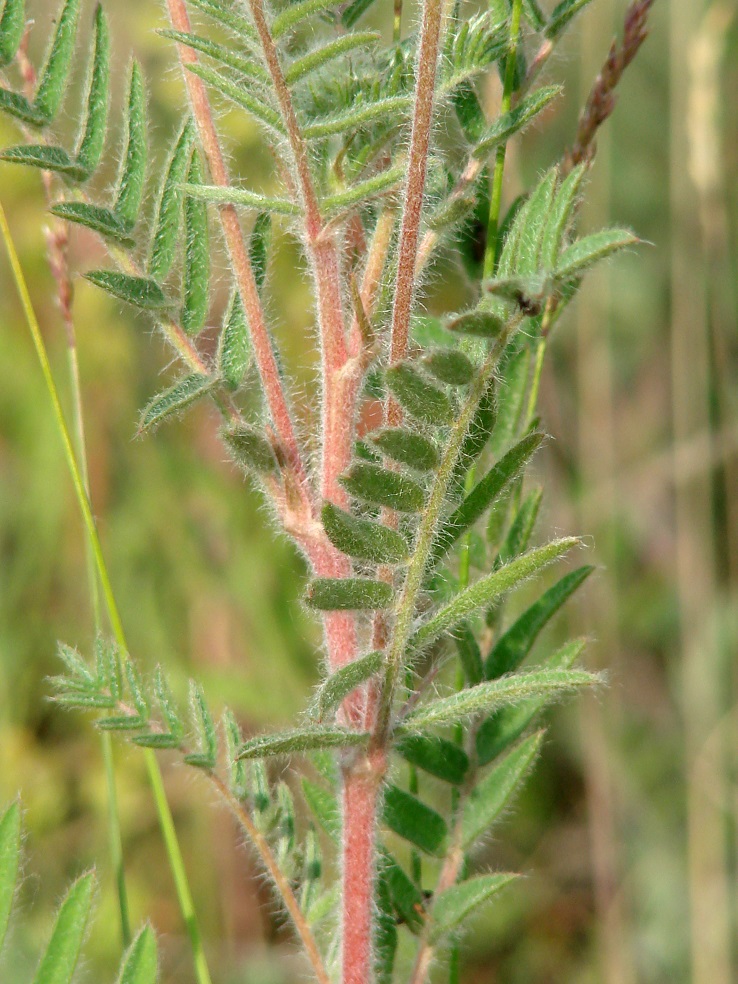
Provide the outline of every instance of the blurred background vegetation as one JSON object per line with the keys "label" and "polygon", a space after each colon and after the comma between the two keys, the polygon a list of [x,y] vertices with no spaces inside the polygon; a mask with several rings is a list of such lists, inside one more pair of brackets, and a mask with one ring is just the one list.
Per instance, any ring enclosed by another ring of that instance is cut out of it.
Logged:
{"label": "blurred background vegetation", "polygon": [[[536,464],[545,492],[543,525],[590,535],[597,573],[567,616],[570,630],[590,634],[589,664],[609,670],[609,689],[553,714],[550,741],[523,799],[489,846],[486,864],[525,871],[529,876],[474,926],[462,975],[465,984],[661,984],[730,984],[738,979],[738,598],[738,185],[738,15],[731,1],[656,0],[649,39],[621,85],[617,111],[602,135],[582,224],[594,229],[611,220],[631,227],[650,244],[595,273],[557,331],[542,386],[542,416],[553,439]],[[170,357],[152,330],[87,284],[77,281],[75,307],[95,509],[132,651],[144,667],[161,662],[181,681],[196,674],[214,703],[227,699],[249,730],[286,722],[299,712],[317,672],[318,633],[299,605],[302,565],[220,449],[214,418],[204,408],[141,442],[133,439],[137,411],[162,383]],[[92,635],[82,529],[42,381],[3,255],[0,276],[0,804],[22,792],[28,834],[24,917],[16,927],[13,968],[32,964],[65,880],[95,862],[103,886],[86,979],[110,978],[117,954],[115,899],[106,859],[105,789],[99,744],[85,720],[59,711],[46,700],[57,638],[89,650]],[[217,981],[278,984],[295,976],[294,952],[241,838],[198,778],[164,760],[167,782]],[[191,981],[189,958],[139,753],[115,749],[133,920],[152,919],[161,936],[168,980]],[[567,88],[546,122],[510,149],[506,194],[508,202],[572,142],[578,111],[625,13],[626,0],[595,0],[546,69]],[[44,252],[44,201],[38,174],[0,165],[0,188],[61,387],[66,387],[65,340]],[[141,58],[152,85],[150,109],[162,133],[171,132],[184,100],[170,46],[153,33],[164,23],[161,5],[149,0],[108,3],[121,73],[130,48]],[[288,270],[295,256],[282,252],[270,276],[291,278],[275,300],[287,360],[299,376],[298,403],[315,399],[305,294]],[[234,169],[266,182],[270,165],[244,118],[229,113]],[[72,263],[79,270],[100,263],[100,247],[92,236],[73,234]],[[455,290],[453,270],[441,268],[430,301],[440,309]],[[29,5],[45,38],[55,3],[37,0]],[[17,135],[1,123],[0,145],[15,143]]]}

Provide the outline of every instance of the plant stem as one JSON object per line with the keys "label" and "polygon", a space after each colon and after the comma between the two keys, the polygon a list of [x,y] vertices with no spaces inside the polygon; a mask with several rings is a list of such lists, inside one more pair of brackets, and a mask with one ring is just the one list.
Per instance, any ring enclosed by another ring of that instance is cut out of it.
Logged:
{"label": "plant stem", "polygon": [[[46,348],[2,204],[0,202],[0,229],[8,254],[14,280],[52,404],[55,421],[63,445],[65,457],[92,550],[114,636],[122,649],[128,650],[119,611],[114,596],[97,529],[53,376]],[[192,948],[198,984],[211,984],[200,933],[188,884],[181,852],[156,757],[151,750],[144,750],[144,757],[170,866],[175,882],[180,907]]]}
{"label": "plant stem", "polygon": [[[483,274],[484,279],[490,278],[493,274],[499,254],[499,224],[507,143],[503,142],[497,147],[493,176],[487,234],[487,245],[485,255]],[[513,0],[510,27],[511,48],[506,60],[504,83],[500,114],[510,112],[517,62],[517,47],[519,42],[522,0]]]}

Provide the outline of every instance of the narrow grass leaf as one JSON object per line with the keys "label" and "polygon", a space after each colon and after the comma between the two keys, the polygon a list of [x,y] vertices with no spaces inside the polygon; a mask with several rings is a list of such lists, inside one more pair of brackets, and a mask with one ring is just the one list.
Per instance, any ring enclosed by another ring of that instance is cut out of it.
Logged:
{"label": "narrow grass leaf", "polygon": [[395,530],[376,522],[351,515],[333,504],[326,501],[322,509],[322,519],[324,528],[328,537],[335,547],[349,556],[379,564],[399,564],[407,559],[409,551],[405,538]]}
{"label": "narrow grass leaf", "polygon": [[382,652],[374,651],[357,658],[329,676],[320,687],[315,698],[315,703],[318,716],[321,720],[337,709],[347,696],[373,676],[379,672],[383,665],[384,657]]}
{"label": "narrow grass leaf", "polygon": [[152,279],[124,274],[116,271],[101,270],[88,272],[85,276],[87,280],[119,299],[133,306],[146,310],[160,310],[168,306],[169,302],[161,287]]}
{"label": "narrow grass leaf", "polygon": [[488,656],[485,667],[485,678],[494,679],[515,669],[523,662],[530,652],[537,637],[548,622],[595,569],[591,566],[586,565],[566,574],[525,611],[499,639]]}
{"label": "narrow grass leaf", "polygon": [[512,110],[501,115],[486,131],[481,140],[474,149],[474,156],[478,158],[485,158],[499,145],[507,141],[515,134],[526,128],[539,113],[562,91],[561,86],[553,85],[541,88],[525,98]]}
{"label": "narrow grass leaf", "polygon": [[460,745],[436,735],[416,734],[408,734],[401,737],[395,745],[396,751],[409,763],[437,778],[454,785],[461,785],[465,780],[470,764],[467,754]]}
{"label": "narrow grass leaf", "polygon": [[440,456],[437,446],[429,439],[420,434],[404,428],[384,428],[369,435],[372,442],[386,456],[400,463],[420,471],[431,471],[439,466]]}
{"label": "narrow grass leaf", "polygon": [[106,208],[82,202],[59,202],[50,207],[50,212],[57,217],[66,221],[83,226],[128,249],[135,247],[135,242],[114,213]]}
{"label": "narrow grass leaf", "polygon": [[237,290],[233,291],[219,340],[218,355],[218,364],[219,374],[229,388],[235,392],[244,380],[251,360],[251,350],[249,329],[240,295]]}
{"label": "narrow grass leaf", "polygon": [[140,209],[145,182],[147,159],[147,132],[145,87],[140,67],[135,60],[132,65],[129,87],[125,150],[119,180],[117,197],[114,210],[122,225],[129,231],[134,228]]}
{"label": "narrow grass leaf", "polygon": [[369,462],[355,462],[346,474],[340,477],[340,481],[350,494],[363,501],[393,509],[400,512],[416,513],[423,509],[425,498],[424,490],[418,483],[406,476]]}
{"label": "narrow grass leaf", "polygon": [[441,528],[432,557],[436,563],[460,537],[477,522],[504,491],[522,472],[543,441],[543,435],[535,431],[524,438],[501,458],[475,486],[454,511]]}
{"label": "narrow grass leaf", "polygon": [[[187,196],[185,200],[185,251],[183,277],[183,291],[182,326],[188,335],[195,336],[202,330],[206,320],[209,304],[210,250],[207,206],[203,201]],[[192,155],[188,177],[188,188],[201,184],[203,175],[198,153]]]}
{"label": "narrow grass leaf", "polygon": [[562,0],[552,11],[545,29],[546,38],[552,39],[556,38],[567,26],[572,19],[586,6],[592,1],[590,0]]}
{"label": "narrow grass leaf", "polygon": [[383,581],[366,578],[352,577],[354,578],[317,578],[310,582],[305,597],[306,602],[310,607],[323,611],[340,611],[381,610],[390,606],[393,596],[392,586]]}
{"label": "narrow grass leaf", "polygon": [[284,131],[280,115],[266,103],[263,96],[259,97],[247,91],[243,82],[235,82],[216,71],[199,64],[189,64],[185,66],[188,71],[200,78],[208,85],[236,105],[250,113],[260,122],[273,132],[283,135]]}
{"label": "narrow grass leaf", "polygon": [[450,423],[455,417],[455,407],[445,392],[436,385],[410,362],[403,362],[389,367],[384,374],[389,389],[408,414],[427,423],[434,424]]}
{"label": "narrow grass leaf", "polygon": [[334,795],[323,787],[303,777],[302,782],[303,796],[308,807],[319,825],[334,842],[338,842],[341,830],[341,819],[339,806]]}
{"label": "narrow grass leaf", "polygon": [[456,349],[446,348],[442,349],[435,349],[423,358],[423,364],[429,373],[441,382],[453,386],[462,386],[471,382],[475,374],[475,367],[469,358],[462,352]]}
{"label": "narrow grass leaf", "polygon": [[178,414],[211,391],[217,382],[213,377],[198,373],[193,373],[181,378],[170,387],[157,395],[148,403],[142,412],[138,426],[138,435],[152,430],[168,418]]}
{"label": "narrow grass leaf", "polygon": [[46,125],[53,120],[58,110],[67,87],[67,81],[74,51],[81,0],[66,0],[57,23],[57,27],[46,56],[44,65],[39,74],[39,81],[33,103],[33,109]]}
{"label": "narrow grass leaf", "polygon": [[233,460],[244,470],[264,474],[275,471],[278,467],[273,448],[265,434],[247,425],[235,425],[222,431],[222,438]]}
{"label": "narrow grass leaf", "polygon": [[95,882],[94,872],[88,872],[77,880],[69,890],[59,909],[49,943],[34,978],[34,984],[70,984],[78,961],[90,912]]}
{"label": "narrow grass leaf", "polygon": [[110,41],[108,25],[102,6],[98,5],[95,12],[94,29],[94,46],[85,105],[85,113],[76,154],[77,164],[85,180],[91,176],[100,164],[104,146],[107,127],[110,75]]}
{"label": "narrow grass leaf", "polygon": [[626,247],[636,245],[640,240],[626,229],[608,229],[597,233],[581,238],[564,250],[560,257],[556,266],[555,274],[558,280],[565,280],[580,276],[597,262]]}
{"label": "narrow grass leaf", "polygon": [[544,733],[539,732],[519,744],[493,769],[478,783],[467,802],[462,819],[463,845],[467,849],[479,838],[486,834],[508,804],[532,766],[540,751]]}
{"label": "narrow grass leaf", "polygon": [[347,34],[328,42],[300,57],[295,59],[286,69],[285,76],[288,85],[292,85],[310,73],[321,68],[329,62],[353,50],[375,44],[381,40],[381,35],[375,31],[366,31]]}
{"label": "narrow grass leaf", "polygon": [[126,952],[124,956],[117,984],[156,984],[158,976],[158,963],[156,939],[153,930],[147,924],[137,935]]}
{"label": "narrow grass leaf", "polygon": [[302,214],[299,205],[289,200],[266,196],[244,189],[238,188],[203,185],[186,185],[184,189],[189,197],[215,205],[232,204],[256,211],[292,216]]}
{"label": "narrow grass leaf", "polygon": [[370,737],[368,733],[361,733],[345,729],[313,727],[260,736],[245,743],[238,752],[238,759],[256,759],[275,756],[302,754],[319,749],[334,749],[347,748],[365,744]]}
{"label": "narrow grass leaf", "polygon": [[183,188],[195,135],[195,131],[192,120],[188,118],[183,124],[170,155],[158,196],[153,238],[151,244],[148,267],[148,272],[153,279],[160,282],[167,276],[175,259],[182,216]]}
{"label": "narrow grass leaf", "polygon": [[15,802],[8,807],[0,819],[0,952],[6,935],[14,900],[20,866],[21,844],[21,814],[19,802]]}
{"label": "narrow grass leaf", "polygon": [[413,844],[425,853],[437,857],[443,857],[447,846],[448,834],[446,823],[441,815],[414,796],[391,784],[385,790],[383,813],[383,824],[399,836]]}
{"label": "narrow grass leaf", "polygon": [[430,938],[434,942],[457,929],[462,923],[519,876],[513,873],[500,873],[473,877],[442,892],[436,899],[431,912],[432,924]]}
{"label": "narrow grass leaf", "polygon": [[[523,701],[519,705],[503,707],[494,712],[482,722],[477,730],[475,740],[477,760],[480,767],[487,764],[503,752],[525,733],[538,715],[550,701],[550,694],[543,697]],[[564,645],[545,661],[543,668],[550,670],[569,669],[577,661],[585,646],[585,640],[575,640]]]}
{"label": "narrow grass leaf", "polygon": [[6,0],[0,20],[0,68],[7,66],[14,60],[23,36],[25,25],[25,0]]}

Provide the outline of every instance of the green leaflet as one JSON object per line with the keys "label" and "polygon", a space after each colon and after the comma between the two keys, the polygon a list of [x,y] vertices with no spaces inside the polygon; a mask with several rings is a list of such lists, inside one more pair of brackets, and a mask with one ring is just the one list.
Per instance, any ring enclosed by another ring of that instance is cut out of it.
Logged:
{"label": "green leaflet", "polygon": [[388,96],[341,112],[321,120],[303,126],[303,134],[308,139],[317,139],[357,129],[379,120],[385,125],[391,122],[399,123],[405,120],[412,103],[411,96]]}
{"label": "green leaflet", "polygon": [[66,0],[58,20],[56,31],[47,53],[44,66],[39,75],[39,81],[32,107],[45,126],[53,120],[58,110],[67,87],[67,80],[74,50],[80,5],[80,0]]}
{"label": "green leaflet", "polygon": [[117,984],[156,984],[158,976],[158,963],[156,938],[150,926],[146,925],[137,935],[126,952],[118,979]]}
{"label": "green leaflet", "polygon": [[257,759],[271,756],[301,754],[319,749],[334,749],[347,748],[365,744],[370,735],[344,729],[312,727],[259,736],[245,743],[238,752],[238,759]]}
{"label": "green leaflet", "polygon": [[[90,271],[84,275],[87,280],[121,300],[132,305],[145,310],[158,310],[167,307],[170,303],[161,288],[154,280],[107,270]],[[54,213],[58,214],[57,208]]]}
{"label": "green leaflet", "polygon": [[467,470],[472,467],[484,449],[494,429],[497,416],[497,408],[495,396],[496,381],[492,379],[480,401],[466,435],[463,441],[451,486],[452,492],[457,496],[462,493]]}
{"label": "green leaflet", "polygon": [[285,72],[285,79],[290,86],[300,80],[306,75],[322,67],[330,61],[358,48],[371,45],[381,40],[381,35],[375,31],[366,31],[347,34],[323,44],[318,48],[294,60],[287,68]]}
{"label": "green leaflet", "polygon": [[128,691],[135,707],[140,717],[146,720],[150,717],[150,709],[146,693],[140,673],[134,663],[129,659],[125,659],[123,666]]}
{"label": "green leaflet", "polygon": [[425,494],[421,486],[407,476],[389,470],[369,462],[355,462],[346,474],[340,477],[340,481],[350,494],[363,501],[393,509],[400,512],[418,513],[423,507],[425,500]]}
{"label": "green leaflet", "polygon": [[441,382],[453,386],[462,386],[468,384],[473,379],[475,372],[475,367],[469,358],[460,350],[448,348],[435,349],[423,358],[423,363],[426,369]]}
{"label": "green leaflet", "polygon": [[34,127],[41,127],[45,126],[47,122],[36,110],[26,97],[21,94],[0,87],[0,110]]}
{"label": "green leaflet", "polygon": [[[536,717],[549,701],[549,695],[543,697],[526,700],[517,705],[503,707],[494,712],[482,722],[477,731],[475,739],[477,760],[480,767],[486,765],[504,751],[526,731]],[[576,640],[566,644],[545,661],[544,668],[549,670],[568,669],[577,661],[585,646],[584,640]]]}
{"label": "green leaflet", "polygon": [[374,890],[376,911],[374,919],[373,936],[374,959],[373,964],[373,979],[378,984],[392,984],[394,964],[399,938],[396,917],[389,894],[387,883],[379,871]]}
{"label": "green leaflet", "polygon": [[344,27],[350,29],[373,4],[376,0],[352,0],[342,14],[341,21]]}
{"label": "green leaflet", "polygon": [[547,698],[551,700],[565,693],[601,682],[599,676],[580,670],[543,669],[522,673],[513,674],[494,680],[485,682],[422,705],[407,716],[402,723],[402,728],[425,728],[431,726],[445,726],[479,714],[488,714],[500,707],[521,702],[530,698]]}
{"label": "green leaflet", "polygon": [[591,0],[562,0],[553,10],[548,21],[545,31],[546,37],[553,39],[557,37],[566,27],[569,23]]}
{"label": "green leaflet", "polygon": [[408,414],[427,423],[435,424],[452,423],[456,412],[454,405],[444,391],[439,388],[410,362],[403,362],[389,367],[385,372],[385,379],[390,390]]}
{"label": "green leaflet", "polygon": [[315,703],[317,714],[320,720],[336,710],[347,696],[381,670],[385,658],[381,651],[374,651],[357,658],[332,674],[323,682],[316,694]]}
{"label": "green leaflet", "polygon": [[242,384],[251,360],[251,349],[248,325],[240,296],[237,290],[233,291],[225,317],[219,341],[217,362],[220,375],[229,388],[235,391]]}
{"label": "green leaflet", "polygon": [[536,31],[542,31],[546,25],[546,19],[537,1],[538,0],[523,0],[523,8],[526,16],[531,26]]}
{"label": "green leaflet", "polygon": [[390,192],[398,186],[404,179],[406,175],[406,165],[398,165],[389,168],[340,192],[325,197],[322,202],[323,210],[327,213],[338,213],[363,204],[374,198]]}
{"label": "green leaflet", "polygon": [[[207,207],[205,203],[187,195],[185,199],[185,252],[183,276],[183,290],[182,325],[187,335],[196,336],[204,326],[209,306],[210,253]],[[202,180],[202,169],[197,152],[192,155],[188,177],[188,187],[199,186]]]}
{"label": "green leaflet", "polygon": [[599,261],[626,247],[635,245],[639,242],[638,238],[627,230],[621,229],[609,229],[581,238],[564,250],[558,261],[555,272],[557,279],[565,280],[580,276],[589,268]]}
{"label": "green leaflet", "polygon": [[383,814],[383,823],[391,830],[429,855],[441,857],[445,854],[448,838],[447,826],[442,816],[417,798],[394,785],[389,784],[385,791]]}
{"label": "green leaflet", "polygon": [[542,489],[535,489],[526,496],[519,508],[495,560],[495,568],[508,562],[526,550],[536,522],[542,498]]}
{"label": "green leaflet", "polygon": [[522,278],[529,277],[537,273],[542,268],[542,241],[547,222],[553,208],[557,177],[557,168],[551,168],[536,187],[521,210],[523,228],[519,243],[515,271]]}
{"label": "green leaflet", "polygon": [[199,373],[193,373],[181,378],[170,387],[157,395],[149,402],[143,410],[139,421],[137,434],[141,434],[153,429],[166,419],[181,412],[196,401],[210,392],[218,382],[216,378]]}
{"label": "green leaflet", "polygon": [[334,795],[323,787],[303,777],[302,782],[303,795],[307,805],[320,826],[335,843],[339,840],[341,829],[341,818],[339,806]]}
{"label": "green leaflet", "polygon": [[484,677],[484,669],[481,651],[473,632],[468,622],[462,621],[453,633],[453,637],[464,672],[465,678],[470,686],[474,686],[482,681]]}
{"label": "green leaflet", "polygon": [[377,610],[389,607],[392,601],[393,587],[385,582],[366,578],[351,577],[353,578],[316,578],[311,581],[306,592],[305,600],[310,607],[324,611],[342,611]]}
{"label": "green leaflet", "polygon": [[277,469],[277,462],[272,445],[264,434],[247,425],[235,425],[222,431],[221,435],[231,456],[236,463],[245,470],[260,473],[268,473]]}
{"label": "green leaflet", "polygon": [[269,246],[271,236],[272,220],[269,211],[263,211],[257,215],[249,242],[249,255],[254,277],[259,293],[263,290],[267,274]]}
{"label": "green leaflet", "polygon": [[520,429],[528,386],[530,359],[530,350],[524,345],[517,352],[513,352],[505,365],[502,373],[504,381],[500,387],[499,394],[498,416],[491,440],[491,450],[497,456],[507,450],[518,434]]}
{"label": "green leaflet", "polygon": [[292,216],[301,214],[300,206],[292,201],[266,196],[244,189],[238,188],[202,185],[186,185],[184,189],[189,197],[217,205],[232,204],[258,211]]}
{"label": "green leaflet", "polygon": [[185,180],[192,147],[195,137],[195,129],[192,120],[188,118],[183,125],[170,155],[159,193],[154,226],[155,230],[151,245],[148,267],[148,272],[154,280],[161,281],[167,276],[175,259],[182,214],[183,191],[182,186]]}
{"label": "green leaflet", "polygon": [[77,964],[90,912],[95,881],[94,872],[88,872],[77,880],[70,888],[59,909],[49,943],[34,978],[34,984],[70,984]]}
{"label": "green leaflet", "polygon": [[519,744],[476,786],[468,801],[463,814],[463,845],[467,849],[480,837],[487,833],[519,787],[540,752],[543,737],[543,733],[539,732]]}
{"label": "green leaflet", "polygon": [[176,738],[181,739],[184,729],[173,695],[160,666],[158,666],[155,673],[154,684],[157,701],[163,716],[171,732]]}
{"label": "green leaflet", "polygon": [[224,708],[221,719],[221,725],[225,740],[225,754],[228,767],[228,777],[229,789],[239,802],[243,802],[248,798],[249,790],[249,784],[248,767],[245,762],[237,759],[237,752],[243,741],[240,728],[234,714],[229,708]]}
{"label": "green leaflet", "polygon": [[25,0],[6,0],[0,21],[0,68],[4,67],[13,61],[20,45],[25,27]]}
{"label": "green leaflet", "polygon": [[184,756],[184,762],[193,766],[210,770],[214,768],[217,762],[218,742],[215,724],[211,713],[207,705],[202,687],[199,683],[190,680],[190,705],[192,722],[198,745],[198,751]]}
{"label": "green leaflet", "polygon": [[386,428],[369,434],[370,439],[380,450],[387,457],[420,471],[430,471],[436,468],[440,461],[440,457],[437,446],[429,439],[415,432],[402,428]]}
{"label": "green leaflet", "polygon": [[461,85],[468,82],[494,62],[504,57],[509,49],[509,34],[506,23],[492,21],[488,12],[468,20],[464,20],[456,31],[449,31],[443,59],[440,92],[446,94],[452,92]]}
{"label": "green leaflet", "polygon": [[408,545],[404,537],[395,530],[373,521],[353,516],[331,503],[327,502],[322,507],[322,519],[324,528],[329,539],[337,548],[349,556],[379,564],[398,564],[406,560],[409,552]]}
{"label": "green leaflet", "polygon": [[460,334],[467,334],[493,340],[499,337],[504,329],[505,323],[502,318],[492,312],[480,309],[454,316],[444,321],[444,327],[449,331]]}
{"label": "green leaflet", "polygon": [[21,816],[19,803],[15,802],[8,807],[0,819],[0,949],[1,951],[7,930],[15,894],[20,865],[21,839]]}
{"label": "green leaflet", "polygon": [[570,537],[552,541],[517,558],[498,570],[482,578],[459,593],[417,630],[410,643],[416,647],[425,646],[461,621],[472,612],[488,605],[567,552],[580,541]]}
{"label": "green leaflet", "polygon": [[439,736],[422,734],[408,734],[401,737],[395,745],[395,749],[407,762],[444,781],[456,785],[463,783],[469,768],[469,759],[462,747],[457,744]]}
{"label": "green leaflet", "polygon": [[11,163],[17,163],[22,165],[35,167],[61,174],[66,177],[76,181],[83,180],[87,175],[62,147],[42,144],[27,144],[8,148],[0,153],[0,160]]}
{"label": "green leaflet", "polygon": [[102,6],[98,5],[95,14],[94,29],[95,35],[94,46],[85,107],[85,118],[82,126],[76,155],[78,168],[84,176],[82,180],[89,178],[98,167],[103,153],[107,125],[110,73],[110,42],[108,25]]}
{"label": "green leaflet", "polygon": [[213,41],[207,38],[191,33],[168,29],[162,29],[156,32],[164,37],[186,46],[220,64],[237,71],[246,76],[268,83],[270,79],[268,72],[256,61],[245,58],[236,50],[231,47]]}
{"label": "green leaflet", "polygon": [[405,923],[412,932],[417,934],[422,928],[425,905],[425,900],[420,890],[408,876],[393,856],[388,851],[383,850],[380,857],[379,870],[379,878],[384,884],[388,900],[398,919]]}
{"label": "green leaflet", "polygon": [[499,873],[473,877],[442,892],[436,899],[431,912],[432,926],[430,939],[435,942],[445,935],[453,931],[468,917],[473,914],[519,876],[512,873]]}
{"label": "green leaflet", "polygon": [[250,41],[259,41],[255,29],[247,18],[237,13],[232,6],[225,6],[221,0],[188,0],[189,5],[201,11],[209,16],[223,27]]}
{"label": "green leaflet", "polygon": [[523,613],[509,629],[501,636],[488,656],[485,667],[485,678],[494,679],[517,668],[529,654],[538,635],[552,617],[595,569],[591,566],[583,566],[566,574]]}
{"label": "green leaflet", "polygon": [[195,75],[236,105],[248,111],[269,129],[283,136],[284,131],[280,115],[260,98],[248,92],[242,82],[235,82],[218,72],[199,64],[187,64],[186,69]]}
{"label": "green leaflet", "polygon": [[501,115],[486,131],[474,150],[474,156],[478,158],[487,157],[499,144],[507,141],[511,136],[525,128],[562,90],[561,86],[553,85],[541,88],[525,98],[513,109]]}
{"label": "green leaflet", "polygon": [[338,5],[341,0],[299,0],[293,3],[272,19],[271,32],[275,40],[314,14],[328,10]]}
{"label": "green leaflet", "polygon": [[113,212],[106,208],[81,202],[60,202],[51,206],[50,212],[56,216],[66,221],[81,225],[119,244],[125,248],[130,249],[135,246],[135,241],[129,236],[127,231]]}
{"label": "green leaflet", "polygon": [[581,164],[573,169],[560,184],[543,230],[541,244],[541,265],[544,270],[553,270],[557,263],[571,219],[573,211],[578,203],[578,197],[588,168],[586,164]]}
{"label": "green leaflet", "polygon": [[433,563],[437,562],[459,538],[462,534],[476,523],[491,505],[510,484],[515,479],[520,475],[532,456],[542,443],[543,435],[535,432],[526,436],[495,464],[464,499],[441,528],[433,552]]}
{"label": "green leaflet", "polygon": [[146,174],[147,148],[145,87],[139,65],[134,61],[131,70],[128,103],[126,145],[119,179],[118,192],[114,211],[124,228],[129,231],[135,226],[141,204]]}

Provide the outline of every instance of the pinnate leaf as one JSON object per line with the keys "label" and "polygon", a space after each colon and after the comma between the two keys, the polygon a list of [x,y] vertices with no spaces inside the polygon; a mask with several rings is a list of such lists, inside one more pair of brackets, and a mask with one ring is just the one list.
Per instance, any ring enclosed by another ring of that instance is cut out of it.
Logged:
{"label": "pinnate leaf", "polygon": [[312,727],[259,736],[245,743],[238,752],[238,759],[256,759],[274,756],[302,754],[320,749],[336,749],[353,747],[365,744],[369,738],[369,734],[337,728]]}
{"label": "pinnate leaf", "polygon": [[383,665],[384,655],[379,651],[373,651],[358,658],[347,664],[328,677],[319,688],[316,696],[315,703],[318,716],[321,720],[335,710],[350,693],[380,671]]}
{"label": "pinnate leaf", "polygon": [[309,606],[324,611],[376,610],[387,608],[391,603],[393,595],[392,586],[386,582],[367,578],[352,577],[354,578],[317,578],[310,582],[306,595],[306,601]]}
{"label": "pinnate leaf", "polygon": [[322,509],[323,525],[327,535],[335,547],[349,556],[370,561],[376,564],[398,564],[407,559],[409,550],[405,538],[397,531],[373,521],[351,515],[330,502],[326,502]]}
{"label": "pinnate leaf", "polygon": [[0,819],[0,951],[7,931],[15,893],[20,865],[21,843],[21,814],[19,802],[15,802],[8,807]]}
{"label": "pinnate leaf", "polygon": [[156,427],[166,419],[181,412],[196,401],[211,392],[217,382],[216,378],[200,373],[194,373],[183,377],[166,390],[156,395],[147,405],[142,412],[138,427],[138,433],[142,434]]}
{"label": "pinnate leaf", "polygon": [[383,822],[391,830],[429,855],[443,857],[447,845],[448,833],[446,823],[441,815],[414,796],[393,785],[389,785],[385,791],[383,814]]}
{"label": "pinnate leaf", "polygon": [[436,941],[444,935],[453,931],[469,916],[476,912],[488,901],[519,876],[512,873],[499,873],[473,877],[442,892],[436,899],[431,912],[432,923],[431,940]]}
{"label": "pinnate leaf", "polygon": [[34,984],[70,984],[78,961],[90,912],[95,882],[94,872],[88,872],[77,880],[70,888],[59,909],[49,943],[34,978]]}

